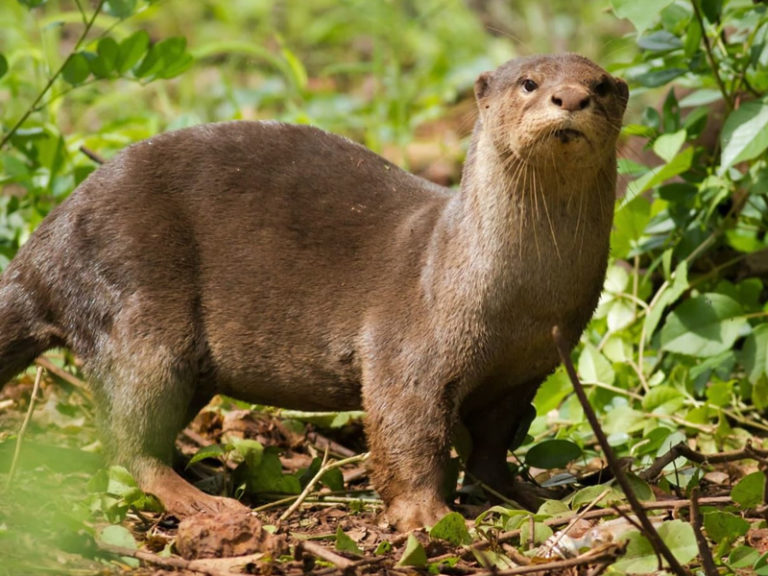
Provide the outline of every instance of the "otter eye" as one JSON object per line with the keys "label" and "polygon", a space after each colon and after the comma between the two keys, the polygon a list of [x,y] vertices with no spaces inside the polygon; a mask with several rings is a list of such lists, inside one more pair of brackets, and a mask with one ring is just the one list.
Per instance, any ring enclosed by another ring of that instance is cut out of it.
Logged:
{"label": "otter eye", "polygon": [[524,79],[521,83],[523,90],[528,93],[532,93],[538,88],[538,84],[534,81],[530,79]]}
{"label": "otter eye", "polygon": [[607,80],[603,80],[597,84],[594,89],[597,95],[602,97],[607,95],[610,91],[611,87]]}

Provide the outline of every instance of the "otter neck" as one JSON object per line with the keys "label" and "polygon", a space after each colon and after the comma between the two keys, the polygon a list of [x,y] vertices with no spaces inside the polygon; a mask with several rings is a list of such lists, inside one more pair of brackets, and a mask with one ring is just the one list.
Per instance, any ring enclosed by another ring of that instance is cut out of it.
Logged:
{"label": "otter neck", "polygon": [[464,169],[460,191],[450,201],[436,227],[429,247],[427,289],[433,291],[436,300],[461,285],[461,293],[470,310],[502,315],[519,313],[521,304],[530,298],[557,313],[557,307],[588,306],[590,314],[601,287],[606,264],[613,211],[615,183],[615,156],[607,154],[604,163],[584,167],[577,162],[553,158],[549,164],[532,165],[513,155],[501,156],[488,133],[477,126]]}

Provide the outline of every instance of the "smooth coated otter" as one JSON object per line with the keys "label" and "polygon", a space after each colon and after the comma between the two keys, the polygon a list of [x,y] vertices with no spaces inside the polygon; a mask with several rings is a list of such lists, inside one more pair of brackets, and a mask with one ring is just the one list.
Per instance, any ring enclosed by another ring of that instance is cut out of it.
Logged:
{"label": "smooth coated otter", "polygon": [[452,428],[461,419],[474,442],[467,470],[503,491],[513,482],[506,464],[507,451],[539,382],[558,364],[549,330],[557,323],[572,347],[596,306],[604,277],[613,209],[616,167],[615,146],[628,96],[626,84],[583,57],[569,54],[516,59],[478,78],[475,89],[479,112],[459,191],[445,189],[403,171],[360,145],[311,127],[272,123],[234,122],[205,125],[160,135],[132,146],[95,172],[46,218],[0,277],[0,383],[8,380],[50,347],[67,346],[81,358],[93,388],[107,444],[117,461],[129,467],[144,490],[158,496],[168,510],[179,513],[241,506],[235,501],[203,494],[169,468],[175,435],[216,392],[258,403],[307,410],[365,409],[374,483],[386,504],[388,517],[401,529],[433,524],[448,510],[440,493]]}

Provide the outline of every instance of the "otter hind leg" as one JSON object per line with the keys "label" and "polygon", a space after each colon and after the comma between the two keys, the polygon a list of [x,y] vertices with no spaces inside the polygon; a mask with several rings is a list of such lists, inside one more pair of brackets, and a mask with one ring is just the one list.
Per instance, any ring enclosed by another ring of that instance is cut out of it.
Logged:
{"label": "otter hind leg", "polygon": [[182,478],[171,467],[175,438],[195,413],[201,402],[197,348],[189,338],[178,339],[175,344],[167,332],[163,338],[153,338],[145,333],[142,338],[126,342],[114,349],[107,360],[102,356],[99,362],[102,369],[96,369],[95,389],[100,422],[111,458],[115,463],[123,465],[132,473],[143,491],[155,495],[168,511],[178,516],[187,516],[200,511],[213,512],[246,508],[235,500],[206,494]]}

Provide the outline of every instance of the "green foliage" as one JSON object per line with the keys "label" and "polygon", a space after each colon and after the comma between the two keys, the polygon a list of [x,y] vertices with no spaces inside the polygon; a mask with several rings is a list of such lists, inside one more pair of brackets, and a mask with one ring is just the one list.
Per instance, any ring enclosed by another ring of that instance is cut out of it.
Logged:
{"label": "green foliage", "polygon": [[[613,569],[619,572],[636,574],[657,573],[659,559],[649,542],[640,532],[632,532],[626,535],[628,543],[625,555],[613,565]],[[671,520],[658,526],[659,535],[680,563],[685,565],[698,556],[698,549],[693,529],[690,524],[679,520]]]}
{"label": "green foliage", "polygon": [[452,512],[447,514],[442,518],[430,529],[429,534],[431,538],[446,540],[455,546],[471,544],[472,540],[463,517],[458,513]]}
{"label": "green foliage", "polygon": [[338,526],[335,538],[335,549],[339,551],[350,553],[356,555],[362,555],[362,550],[357,545],[353,539],[343,532],[341,526]]}
{"label": "green foliage", "polygon": [[[630,81],[634,99],[661,102],[631,115],[625,134],[636,142],[626,150],[646,149],[641,155],[620,160],[620,169],[631,179],[625,197],[619,201],[611,243],[612,257],[601,302],[578,353],[578,371],[582,381],[593,386],[589,397],[619,455],[633,456],[641,466],[686,437],[703,452],[743,447],[754,430],[766,431],[759,412],[768,406],[768,289],[765,276],[749,267],[750,258],[768,252],[768,100],[763,96],[768,85],[768,12],[764,4],[660,1],[650,6],[622,0],[611,1],[616,14],[635,25],[638,50],[632,62],[626,63],[617,73]],[[535,436],[542,433],[558,405],[557,436],[584,445],[583,438],[591,435],[578,407],[569,396],[560,371],[546,382],[535,401],[540,414],[530,433]],[[664,478],[673,485],[694,486],[700,474],[683,459]],[[528,449],[538,457],[546,443]]]}
{"label": "green foliage", "polygon": [[403,554],[398,562],[398,566],[411,566],[417,568],[423,568],[427,566],[427,555],[425,549],[413,534],[409,534]]}

